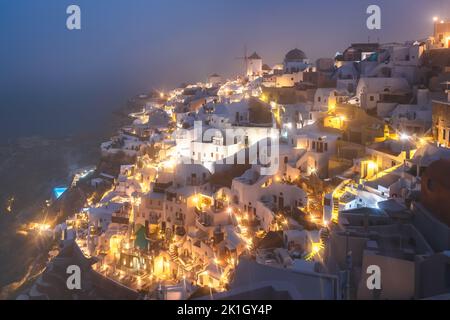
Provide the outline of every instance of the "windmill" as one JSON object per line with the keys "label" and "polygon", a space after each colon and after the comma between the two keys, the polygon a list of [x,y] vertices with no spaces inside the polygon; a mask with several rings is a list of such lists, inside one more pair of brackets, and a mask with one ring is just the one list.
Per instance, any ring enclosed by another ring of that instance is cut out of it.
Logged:
{"label": "windmill", "polygon": [[249,58],[248,54],[247,47],[245,44],[244,49],[244,56],[242,57],[237,57],[234,59],[240,60],[244,60],[244,62],[245,70],[244,75],[247,76],[248,64],[250,56]]}

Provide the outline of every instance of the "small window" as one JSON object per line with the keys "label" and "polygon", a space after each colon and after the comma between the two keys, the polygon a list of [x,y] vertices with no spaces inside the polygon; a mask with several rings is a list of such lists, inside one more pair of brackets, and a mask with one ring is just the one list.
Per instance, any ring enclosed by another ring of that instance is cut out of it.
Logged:
{"label": "small window", "polygon": [[374,96],[370,96],[370,101],[374,101]]}

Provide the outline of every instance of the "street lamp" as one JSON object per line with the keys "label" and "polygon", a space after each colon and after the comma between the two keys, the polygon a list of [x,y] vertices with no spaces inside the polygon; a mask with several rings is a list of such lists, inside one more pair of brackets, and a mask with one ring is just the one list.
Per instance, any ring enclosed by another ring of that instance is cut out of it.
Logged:
{"label": "street lamp", "polygon": [[[433,23],[433,37],[436,37],[437,29],[437,24],[436,26],[438,19],[437,15],[436,17],[435,15],[433,18],[434,25]],[[433,40],[436,41],[436,39]]]}
{"label": "street lamp", "polygon": [[410,138],[409,135],[405,134],[407,133],[403,133],[400,135],[400,139],[404,141],[408,140]]}

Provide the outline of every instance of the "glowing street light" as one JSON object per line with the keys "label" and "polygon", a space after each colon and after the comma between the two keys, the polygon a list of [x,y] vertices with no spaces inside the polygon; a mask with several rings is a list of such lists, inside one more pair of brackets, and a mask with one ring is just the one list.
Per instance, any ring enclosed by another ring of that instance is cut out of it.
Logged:
{"label": "glowing street light", "polygon": [[437,22],[438,21],[438,17],[436,16],[434,16],[433,19],[434,22]]}
{"label": "glowing street light", "polygon": [[410,138],[409,135],[405,134],[406,133],[402,133],[400,136],[400,139],[404,141],[409,139]]}
{"label": "glowing street light", "polygon": [[313,243],[312,246],[312,252],[315,254],[319,253],[322,248],[322,244],[320,243]]}

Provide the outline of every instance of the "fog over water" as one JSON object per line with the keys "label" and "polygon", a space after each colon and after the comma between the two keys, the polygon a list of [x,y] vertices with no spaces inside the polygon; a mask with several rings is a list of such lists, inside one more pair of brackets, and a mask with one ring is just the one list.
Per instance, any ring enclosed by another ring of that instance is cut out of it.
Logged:
{"label": "fog over water", "polygon": [[[131,96],[154,87],[168,89],[182,82],[204,81],[209,74],[216,72],[226,76],[234,75],[241,71],[244,63],[234,58],[243,55],[244,44],[252,51],[257,51],[268,65],[281,62],[285,53],[295,47],[302,49],[312,61],[320,57],[332,57],[339,50],[343,50],[352,42],[364,42],[368,40],[385,42],[424,38],[432,32],[431,17],[442,12],[450,12],[449,0],[386,0],[382,1],[350,0],[343,1],[327,0],[323,1],[289,0],[268,1],[262,0],[163,0],[74,0],[0,0],[0,135],[13,137],[37,134],[58,136],[101,127],[105,113],[122,105]],[[379,4],[382,10],[382,31],[370,31],[365,27],[366,9],[369,4]],[[82,31],[67,31],[66,26],[66,7],[74,3],[81,7]]]}

